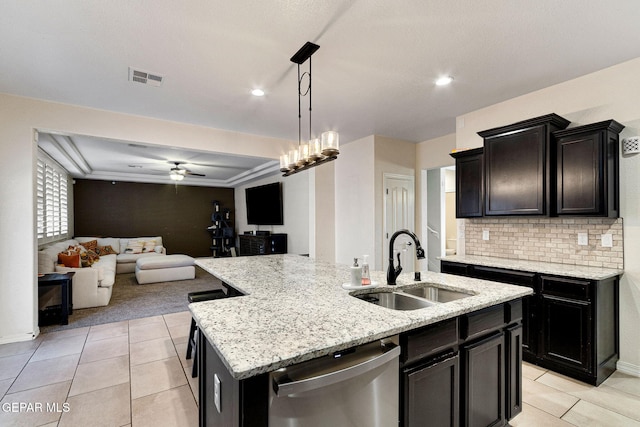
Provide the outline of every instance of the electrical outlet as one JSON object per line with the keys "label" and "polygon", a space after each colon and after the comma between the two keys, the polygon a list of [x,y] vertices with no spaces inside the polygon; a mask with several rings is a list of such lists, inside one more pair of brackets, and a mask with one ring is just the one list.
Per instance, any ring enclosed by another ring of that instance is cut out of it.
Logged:
{"label": "electrical outlet", "polygon": [[601,237],[601,243],[602,247],[613,247],[612,234],[608,233],[606,234],[602,234]]}
{"label": "electrical outlet", "polygon": [[482,237],[483,240],[488,241],[489,239],[489,230],[483,230]]}
{"label": "electrical outlet", "polygon": [[588,233],[578,233],[578,245],[582,245],[584,246],[588,245]]}

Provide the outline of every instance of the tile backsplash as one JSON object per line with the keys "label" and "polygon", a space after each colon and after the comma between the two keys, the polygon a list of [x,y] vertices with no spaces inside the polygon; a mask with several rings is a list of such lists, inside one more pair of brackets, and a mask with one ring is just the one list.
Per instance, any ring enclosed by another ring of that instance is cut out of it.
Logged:
{"label": "tile backsplash", "polygon": [[[477,218],[465,220],[465,255],[479,255],[513,259],[623,269],[623,233],[622,218],[615,219],[605,218],[523,218],[502,217],[498,218]],[[602,234],[612,234],[612,247],[602,247]],[[587,233],[588,245],[578,245],[578,233]],[[488,231],[489,240],[483,240],[483,234]]]}

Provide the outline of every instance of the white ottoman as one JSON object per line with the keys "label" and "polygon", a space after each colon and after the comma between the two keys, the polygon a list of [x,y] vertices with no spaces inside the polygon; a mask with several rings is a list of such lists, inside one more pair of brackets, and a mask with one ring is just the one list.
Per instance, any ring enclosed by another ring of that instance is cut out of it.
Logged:
{"label": "white ottoman", "polygon": [[195,274],[194,259],[186,255],[177,254],[171,255],[138,258],[136,262],[135,273],[138,284],[143,284],[190,279],[195,279]]}

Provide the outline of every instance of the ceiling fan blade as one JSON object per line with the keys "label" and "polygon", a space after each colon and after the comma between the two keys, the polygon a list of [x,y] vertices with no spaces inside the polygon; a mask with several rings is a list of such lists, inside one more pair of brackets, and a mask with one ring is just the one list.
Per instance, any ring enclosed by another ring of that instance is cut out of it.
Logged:
{"label": "ceiling fan blade", "polygon": [[204,177],[207,175],[196,173],[194,173],[190,171],[186,171],[186,175],[195,176]]}

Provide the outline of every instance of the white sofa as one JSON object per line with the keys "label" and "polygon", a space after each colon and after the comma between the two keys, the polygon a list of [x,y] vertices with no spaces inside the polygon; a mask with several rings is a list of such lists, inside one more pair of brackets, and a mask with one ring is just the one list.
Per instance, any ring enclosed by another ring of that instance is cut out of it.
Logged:
{"label": "white sofa", "polygon": [[[166,250],[162,245],[162,237],[125,238],[115,238],[79,237],[61,242],[57,242],[43,247],[38,253],[38,273],[64,272],[71,271],[75,272],[72,282],[73,305],[74,309],[104,306],[109,304],[116,273],[134,272],[137,259],[144,256],[160,256],[166,254]],[[90,267],[78,268],[71,268],[63,266],[57,263],[59,253],[65,250],[70,246],[76,246],[96,239],[98,246],[111,246],[117,254],[102,255],[99,260]],[[156,244],[154,251],[139,254],[125,253],[129,240],[142,240],[146,241],[155,240]]]}

